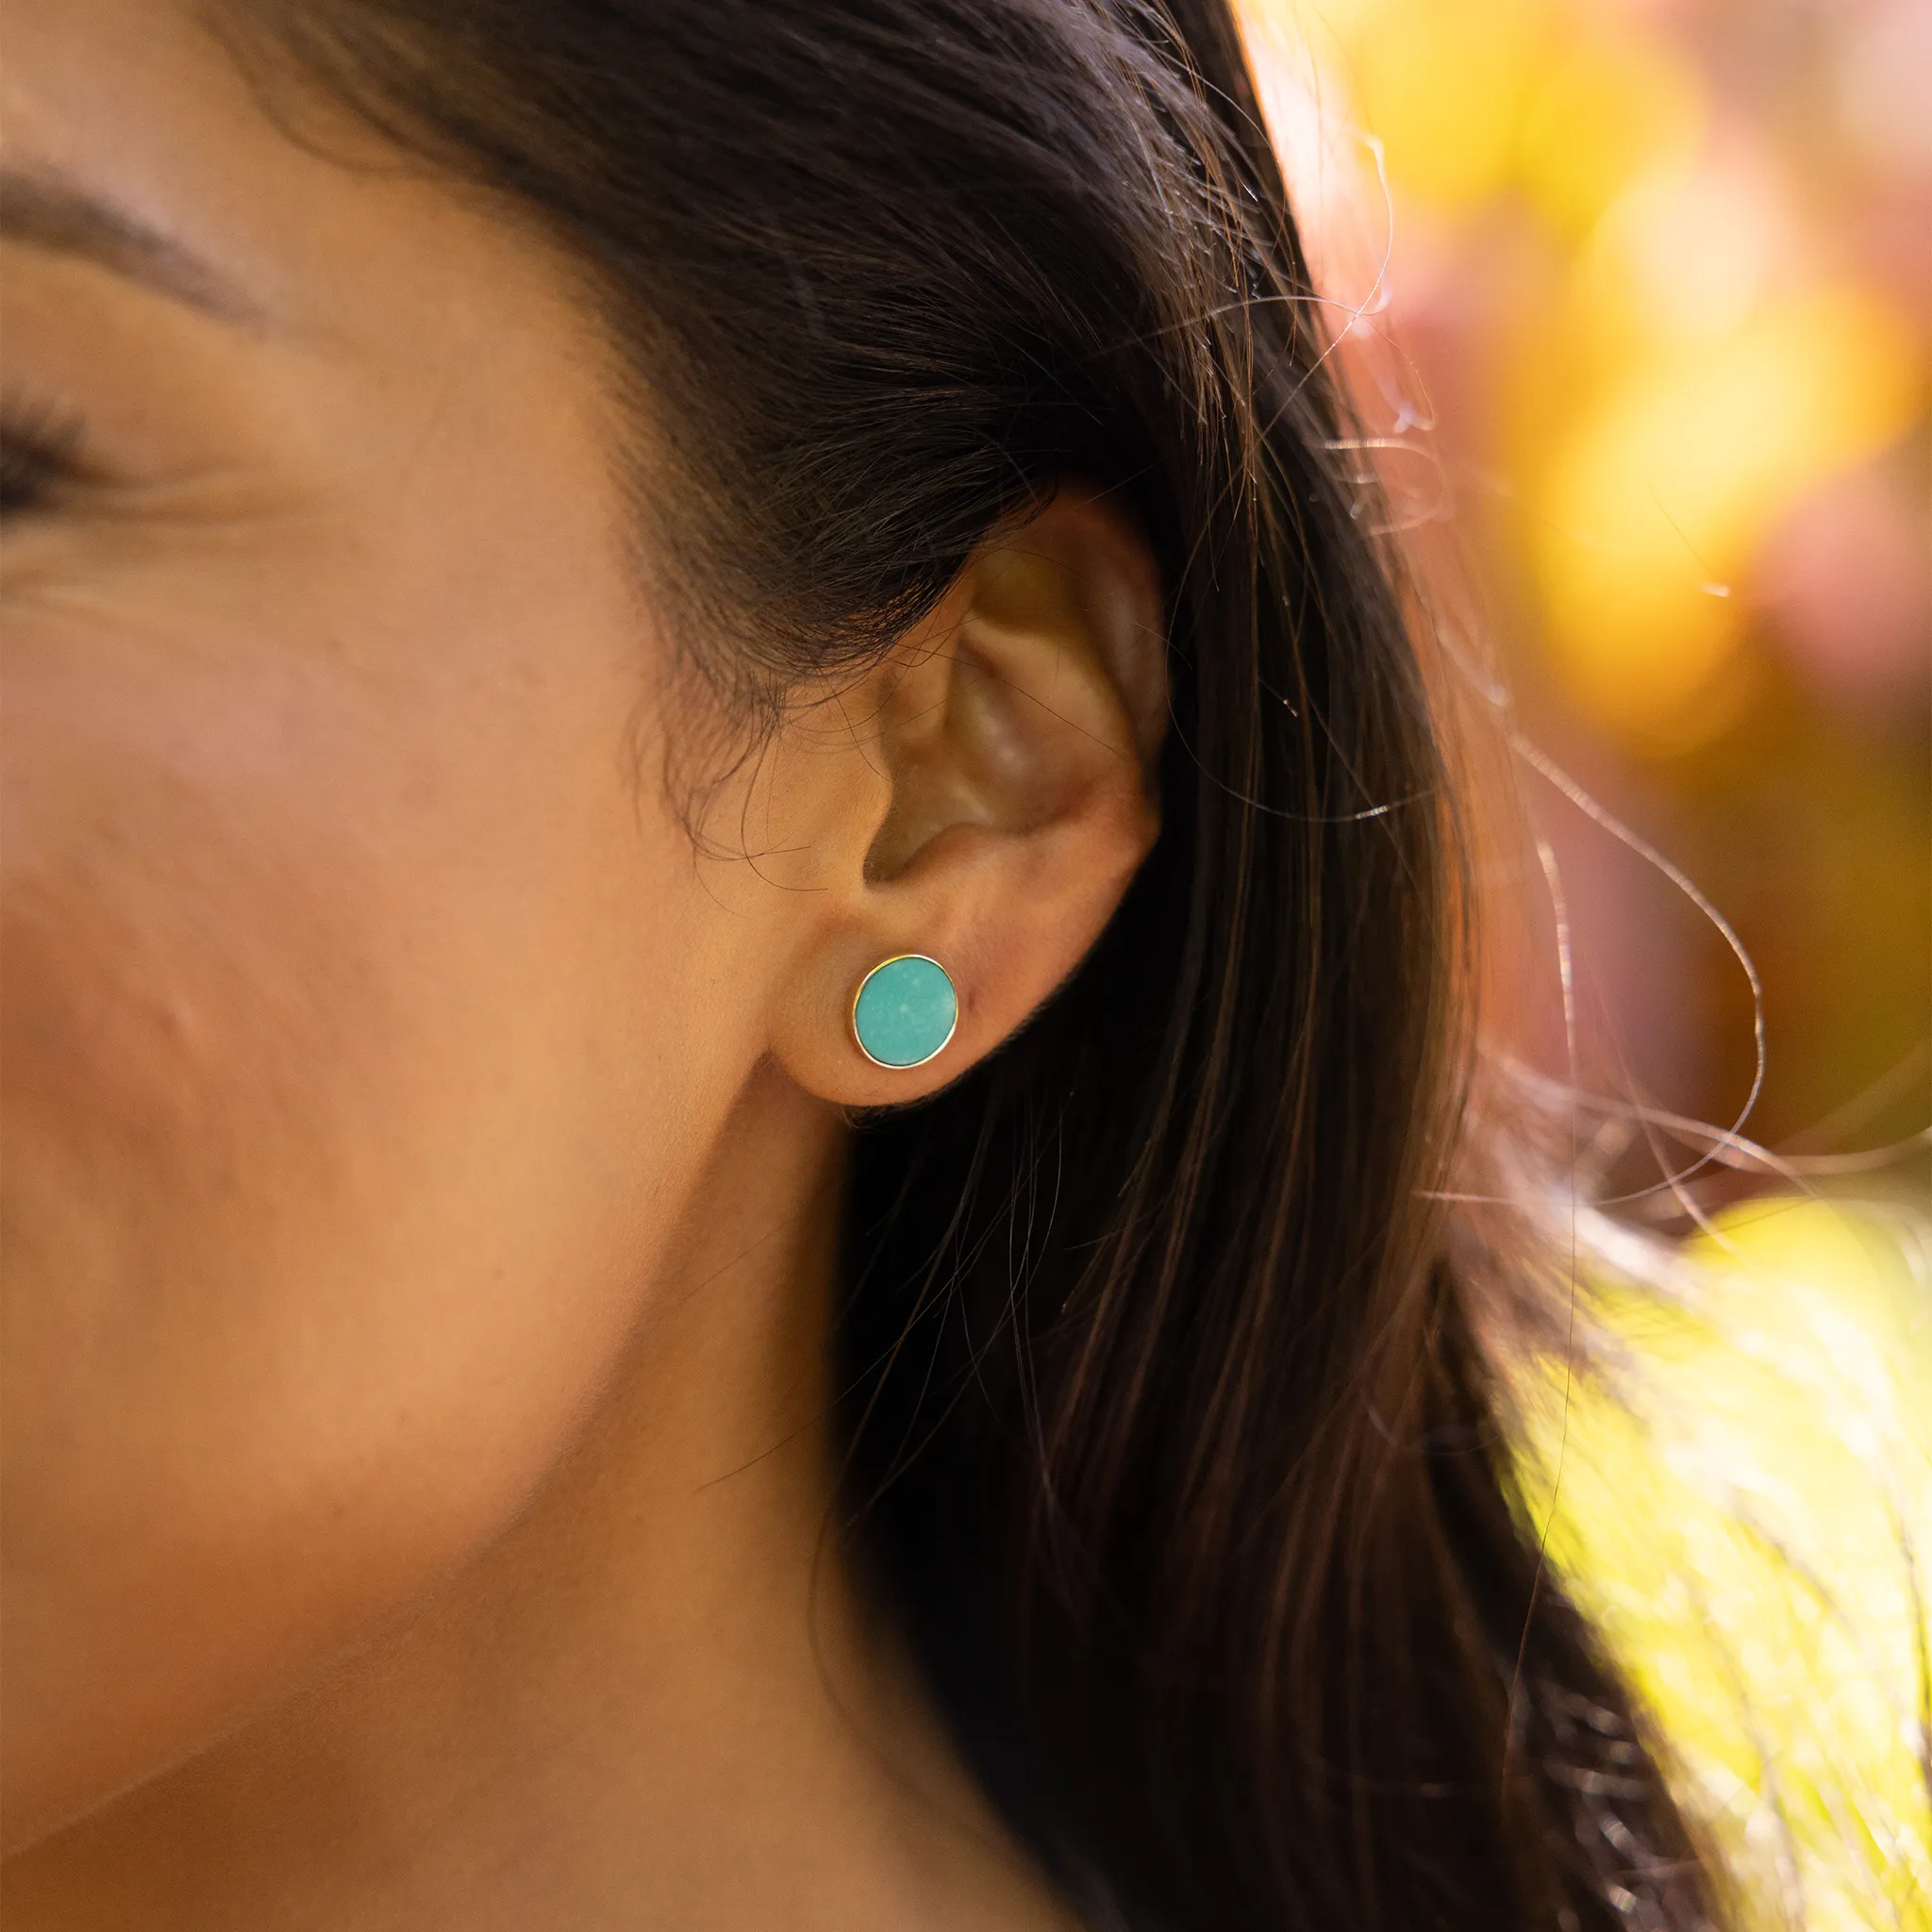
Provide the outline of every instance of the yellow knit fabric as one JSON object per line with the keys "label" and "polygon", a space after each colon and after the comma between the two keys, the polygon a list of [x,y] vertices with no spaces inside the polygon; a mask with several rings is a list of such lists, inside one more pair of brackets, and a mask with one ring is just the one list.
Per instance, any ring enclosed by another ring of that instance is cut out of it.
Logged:
{"label": "yellow knit fabric", "polygon": [[1932,1807],[1927,1797],[1927,1658],[1932,1645],[1932,1290],[1911,1228],[1813,1200],[1782,1200],[1731,1213],[1692,1244],[1677,1292],[1612,1288],[1592,1298],[1613,1345],[1605,1387],[1543,1373],[1526,1389],[1526,1494],[1552,1563],[1602,1628],[1657,1720],[1688,1809],[1704,1821],[1740,1882],[1746,1928],[1932,1932]]}

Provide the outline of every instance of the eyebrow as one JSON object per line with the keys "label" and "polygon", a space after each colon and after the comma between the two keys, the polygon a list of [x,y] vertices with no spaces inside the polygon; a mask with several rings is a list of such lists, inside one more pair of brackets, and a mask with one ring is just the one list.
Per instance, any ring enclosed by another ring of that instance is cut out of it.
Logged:
{"label": "eyebrow", "polygon": [[133,213],[49,170],[0,168],[0,238],[49,252],[84,258],[206,314],[233,323],[259,323],[260,311],[233,280],[184,243]]}

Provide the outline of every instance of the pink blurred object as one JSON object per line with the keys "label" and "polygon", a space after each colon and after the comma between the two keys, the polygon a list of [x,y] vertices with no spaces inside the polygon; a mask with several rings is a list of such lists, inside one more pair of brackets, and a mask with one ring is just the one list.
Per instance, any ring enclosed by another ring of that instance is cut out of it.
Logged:
{"label": "pink blurred object", "polygon": [[1932,680],[1932,503],[1904,459],[1896,457],[1837,477],[1802,503],[1765,545],[1751,587],[1755,605],[1807,682],[1827,702],[1862,714],[1881,713],[1925,696]]}

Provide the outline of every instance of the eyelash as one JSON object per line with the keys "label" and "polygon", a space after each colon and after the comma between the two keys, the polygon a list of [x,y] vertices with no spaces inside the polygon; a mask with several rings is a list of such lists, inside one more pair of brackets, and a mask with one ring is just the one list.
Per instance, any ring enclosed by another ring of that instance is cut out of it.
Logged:
{"label": "eyelash", "polygon": [[57,408],[0,401],[0,519],[9,519],[43,508],[58,485],[75,480],[82,472],[78,458],[85,428],[78,416]]}

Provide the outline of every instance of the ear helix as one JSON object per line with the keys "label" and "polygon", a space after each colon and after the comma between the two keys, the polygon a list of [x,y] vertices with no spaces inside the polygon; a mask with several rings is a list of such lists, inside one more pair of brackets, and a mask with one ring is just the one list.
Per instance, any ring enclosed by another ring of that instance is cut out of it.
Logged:
{"label": "ear helix", "polygon": [[958,995],[950,976],[938,962],[922,954],[892,956],[873,968],[859,983],[851,1008],[851,1025],[858,1047],[875,1065],[894,1071],[915,1068],[935,1058],[952,1039],[958,1018]]}

